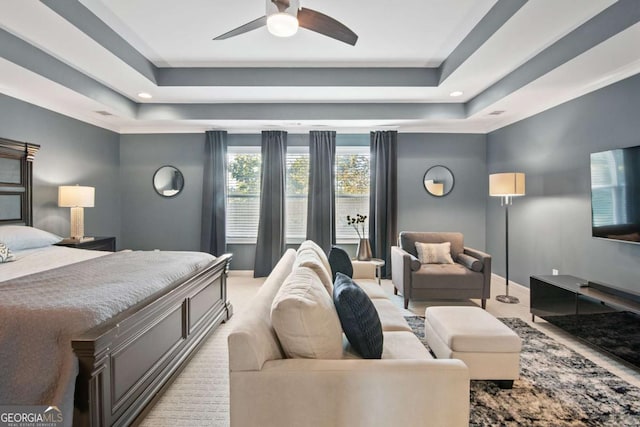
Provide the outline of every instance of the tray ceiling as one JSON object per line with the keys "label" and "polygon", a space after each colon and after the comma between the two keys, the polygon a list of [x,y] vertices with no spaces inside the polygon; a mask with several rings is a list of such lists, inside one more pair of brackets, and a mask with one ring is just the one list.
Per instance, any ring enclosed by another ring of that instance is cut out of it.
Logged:
{"label": "tray ceiling", "polygon": [[[211,38],[265,14],[264,1],[227,2],[207,0],[47,0],[0,3],[0,92],[120,133],[198,132],[217,127],[234,132],[254,132],[267,128],[282,128],[296,133],[327,126],[342,132],[366,132],[378,128],[393,128],[403,132],[489,132],[640,72],[640,3],[635,0],[584,0],[578,8],[575,0],[408,0],[403,2],[302,0],[300,5],[328,14],[353,29],[360,37],[354,47],[303,29],[288,39],[275,38],[263,28],[220,42]],[[150,100],[140,99],[140,91],[153,95]],[[449,96],[452,91],[463,91],[460,97]]]}

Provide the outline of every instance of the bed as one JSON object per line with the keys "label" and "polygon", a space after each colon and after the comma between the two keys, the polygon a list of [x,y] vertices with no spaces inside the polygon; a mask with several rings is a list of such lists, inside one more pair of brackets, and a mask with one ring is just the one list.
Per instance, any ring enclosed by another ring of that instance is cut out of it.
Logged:
{"label": "bed", "polygon": [[[46,233],[31,226],[31,161],[38,146],[0,139],[0,157],[20,160],[20,178],[11,183],[6,174],[0,173],[0,241],[9,239],[14,261],[0,264],[0,373],[0,404],[60,405],[66,425],[89,426],[129,425],[135,421],[158,397],[210,332],[233,314],[226,293],[226,279],[231,255],[216,257],[199,252],[133,251],[110,253],[54,246],[55,236],[49,243],[25,244],[24,233]],[[6,206],[15,201],[20,205]]]}

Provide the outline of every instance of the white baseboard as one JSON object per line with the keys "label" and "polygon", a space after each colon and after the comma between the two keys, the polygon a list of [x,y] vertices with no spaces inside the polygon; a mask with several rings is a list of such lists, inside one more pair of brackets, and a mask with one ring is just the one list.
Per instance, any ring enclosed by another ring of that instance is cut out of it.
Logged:
{"label": "white baseboard", "polygon": [[[512,286],[518,286],[524,289],[528,290],[530,288],[512,280],[509,280],[509,285]],[[505,282],[505,278],[501,276],[494,273],[492,273],[492,281],[495,279],[497,279],[503,283]]]}

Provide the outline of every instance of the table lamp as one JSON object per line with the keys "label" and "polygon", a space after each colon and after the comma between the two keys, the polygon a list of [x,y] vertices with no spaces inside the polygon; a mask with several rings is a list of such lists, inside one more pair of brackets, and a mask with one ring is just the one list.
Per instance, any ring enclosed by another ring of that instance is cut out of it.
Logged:
{"label": "table lamp", "polygon": [[58,207],[71,207],[70,232],[71,238],[75,240],[82,240],[84,236],[84,207],[94,207],[95,193],[95,188],[93,187],[74,185],[76,186],[59,186],[58,191]]}

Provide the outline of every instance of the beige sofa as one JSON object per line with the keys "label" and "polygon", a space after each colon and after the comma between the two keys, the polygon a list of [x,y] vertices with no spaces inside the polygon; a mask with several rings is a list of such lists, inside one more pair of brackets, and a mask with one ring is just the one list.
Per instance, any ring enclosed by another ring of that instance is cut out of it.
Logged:
{"label": "beige sofa", "polygon": [[[447,300],[476,298],[481,299],[482,308],[486,308],[486,300],[490,297],[491,275],[491,256],[481,251],[464,246],[463,234],[456,232],[401,232],[399,236],[399,246],[391,246],[391,255],[392,281],[394,285],[394,292],[400,291],[404,298],[404,307],[408,308],[409,299]],[[421,264],[417,257],[416,242],[427,243],[437,243],[450,242],[453,264]]]}
{"label": "beige sofa", "polygon": [[294,267],[297,252],[287,250],[246,310],[233,317],[228,341],[229,351],[231,425],[239,427],[258,426],[354,426],[467,426],[469,418],[469,372],[463,362],[453,359],[435,360],[412,332],[401,312],[385,295],[375,279],[373,265],[369,270],[359,265],[354,272],[354,279],[372,299],[380,318],[384,336],[382,360],[362,359],[351,350],[345,339],[343,358],[335,360],[303,359],[286,359],[271,320],[271,306],[277,292]]}

